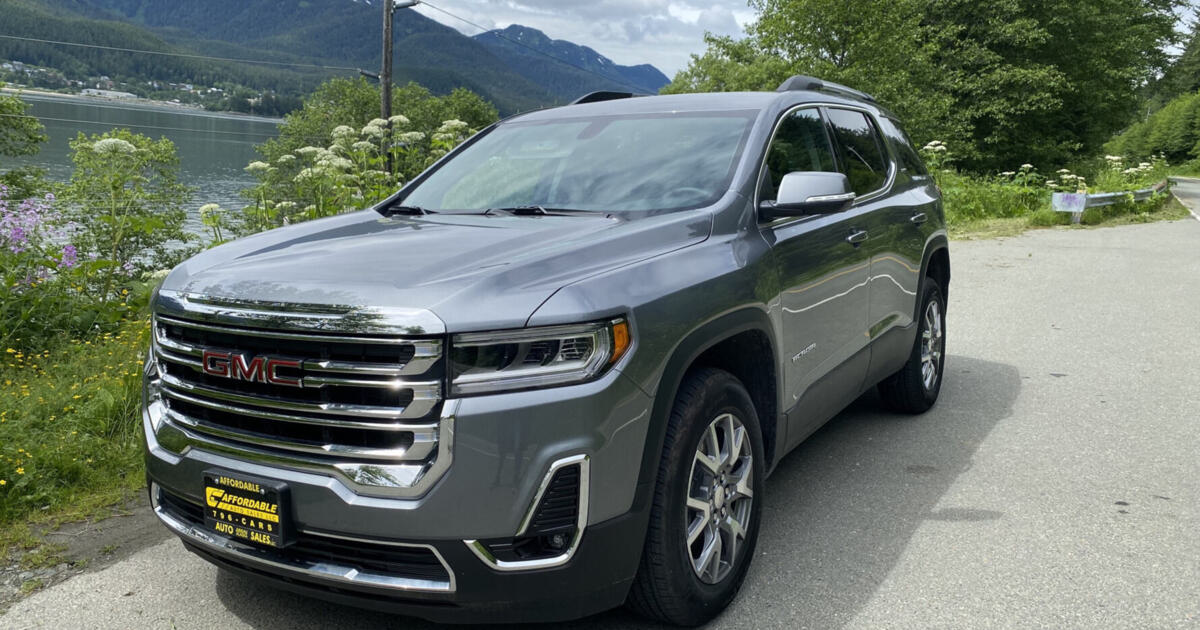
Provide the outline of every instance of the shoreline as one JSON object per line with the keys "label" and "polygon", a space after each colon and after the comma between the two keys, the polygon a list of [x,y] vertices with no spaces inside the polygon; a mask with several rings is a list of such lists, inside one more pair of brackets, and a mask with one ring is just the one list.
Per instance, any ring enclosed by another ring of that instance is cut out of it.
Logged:
{"label": "shoreline", "polygon": [[211,111],[195,105],[140,98],[133,99],[117,98],[90,95],[53,92],[34,88],[15,88],[7,86],[0,88],[0,93],[11,95],[32,100],[65,100],[99,106],[120,106],[151,110],[167,111],[178,114],[227,118],[275,124],[281,123],[284,119],[229,111]]}

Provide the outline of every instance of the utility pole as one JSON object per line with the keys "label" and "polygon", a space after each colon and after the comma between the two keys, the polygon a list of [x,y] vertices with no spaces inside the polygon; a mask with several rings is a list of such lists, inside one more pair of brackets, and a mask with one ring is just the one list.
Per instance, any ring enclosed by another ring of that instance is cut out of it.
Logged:
{"label": "utility pole", "polygon": [[381,96],[381,119],[388,121],[385,127],[386,132],[385,141],[385,161],[387,172],[392,173],[391,136],[391,101],[393,49],[393,18],[395,10],[412,7],[419,4],[419,0],[382,0],[383,20],[382,63],[380,76]]}

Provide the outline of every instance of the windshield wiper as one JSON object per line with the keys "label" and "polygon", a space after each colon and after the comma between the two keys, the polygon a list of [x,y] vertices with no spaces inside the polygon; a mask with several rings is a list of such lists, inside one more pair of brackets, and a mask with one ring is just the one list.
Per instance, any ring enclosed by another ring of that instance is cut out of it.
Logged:
{"label": "windshield wiper", "polygon": [[524,206],[489,208],[483,212],[484,215],[495,213],[505,213],[516,216],[546,216],[550,215],[571,216],[585,214],[595,214],[595,211],[577,209],[561,208],[549,208],[539,205],[526,205]]}
{"label": "windshield wiper", "polygon": [[429,210],[419,206],[391,205],[378,210],[382,215],[386,217],[397,215],[419,216],[435,214],[435,211]]}

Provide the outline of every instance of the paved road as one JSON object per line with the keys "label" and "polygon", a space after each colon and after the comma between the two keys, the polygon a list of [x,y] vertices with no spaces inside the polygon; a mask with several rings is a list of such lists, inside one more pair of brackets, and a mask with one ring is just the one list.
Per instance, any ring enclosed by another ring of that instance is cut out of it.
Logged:
{"label": "paved road", "polygon": [[[713,626],[735,628],[1200,628],[1200,360],[1200,221],[1191,220],[1107,229],[1039,231],[1012,239],[954,243],[948,376],[938,408],[917,419],[886,414],[867,396],[785,459],[768,484],[764,527],[757,557],[741,597]],[[426,628],[428,624],[309,601],[219,573],[171,541],[152,546],[107,569],[80,576],[28,598],[0,619],[0,626],[62,628]],[[618,610],[579,623],[586,628],[646,627],[637,619]],[[1188,189],[1200,200],[1200,183]]]}

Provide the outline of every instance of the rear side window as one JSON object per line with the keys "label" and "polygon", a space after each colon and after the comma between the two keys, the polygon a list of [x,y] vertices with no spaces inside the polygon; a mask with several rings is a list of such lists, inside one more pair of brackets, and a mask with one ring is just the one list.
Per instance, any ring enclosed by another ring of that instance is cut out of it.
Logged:
{"label": "rear side window", "polygon": [[857,111],[831,108],[826,111],[842,156],[842,172],[847,176],[852,191],[861,196],[877,191],[884,186],[888,177],[888,162],[878,130],[866,115]]}
{"label": "rear side window", "polygon": [[777,189],[784,175],[798,171],[813,171],[836,172],[832,147],[819,112],[815,107],[794,111],[786,116],[780,123],[767,155],[759,201],[774,201],[777,197]]}
{"label": "rear side window", "polygon": [[891,146],[893,153],[897,159],[900,170],[911,178],[919,178],[929,175],[922,161],[907,135],[896,121],[886,118],[881,120],[881,124],[884,133]]}

